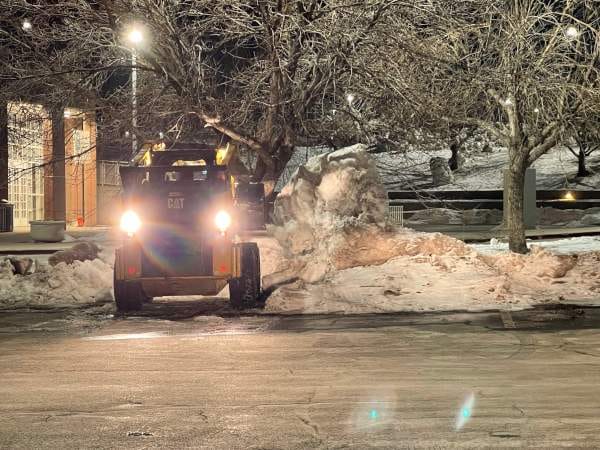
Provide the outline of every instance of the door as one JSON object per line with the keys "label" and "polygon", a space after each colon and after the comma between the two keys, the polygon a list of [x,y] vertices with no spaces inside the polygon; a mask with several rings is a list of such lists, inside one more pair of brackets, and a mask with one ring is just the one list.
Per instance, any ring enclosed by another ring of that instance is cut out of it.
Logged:
{"label": "door", "polygon": [[14,227],[28,227],[31,220],[42,220],[44,216],[43,155],[44,127],[44,120],[47,120],[44,111],[40,106],[17,103],[10,103],[8,108],[9,112],[9,158],[8,162],[9,180],[9,202],[14,205]]}

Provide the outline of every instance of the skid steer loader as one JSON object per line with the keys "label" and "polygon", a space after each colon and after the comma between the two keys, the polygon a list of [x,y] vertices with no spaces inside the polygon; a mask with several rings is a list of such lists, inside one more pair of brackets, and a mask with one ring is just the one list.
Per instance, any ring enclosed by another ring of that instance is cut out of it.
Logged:
{"label": "skid steer loader", "polygon": [[179,295],[217,295],[228,283],[231,303],[234,308],[250,308],[255,306],[260,294],[261,282],[259,249],[255,242],[242,242],[239,236],[240,231],[264,227],[264,189],[260,183],[238,183],[228,170],[228,148],[217,150],[199,145],[179,145],[165,150],[164,144],[151,146],[130,166],[121,167],[120,172],[123,188],[123,212],[120,225],[123,236],[122,245],[116,250],[114,273],[114,295],[118,311],[124,312],[140,310],[145,302],[155,297]]}

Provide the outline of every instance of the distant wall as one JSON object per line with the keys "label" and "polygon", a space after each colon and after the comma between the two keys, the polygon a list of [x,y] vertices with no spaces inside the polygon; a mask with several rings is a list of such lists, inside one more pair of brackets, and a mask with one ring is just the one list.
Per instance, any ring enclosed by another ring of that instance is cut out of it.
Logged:
{"label": "distant wall", "polygon": [[121,202],[121,183],[119,173],[119,168],[122,163],[118,161],[98,161],[97,196],[97,223],[100,225],[116,225],[119,221],[122,209]]}

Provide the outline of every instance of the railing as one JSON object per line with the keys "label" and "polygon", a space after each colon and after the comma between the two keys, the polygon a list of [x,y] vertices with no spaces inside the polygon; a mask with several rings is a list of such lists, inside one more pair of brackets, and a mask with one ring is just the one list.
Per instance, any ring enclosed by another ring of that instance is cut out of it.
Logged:
{"label": "railing", "polygon": [[402,227],[404,224],[404,207],[401,205],[389,205],[388,213],[388,217],[391,222]]}
{"label": "railing", "polygon": [[[403,206],[406,213],[433,208],[444,208],[460,210],[483,209],[503,209],[503,190],[471,191],[458,190],[454,191],[388,191],[389,206]],[[540,208],[573,209],[584,209],[600,207],[600,190],[536,190],[536,207]]]}

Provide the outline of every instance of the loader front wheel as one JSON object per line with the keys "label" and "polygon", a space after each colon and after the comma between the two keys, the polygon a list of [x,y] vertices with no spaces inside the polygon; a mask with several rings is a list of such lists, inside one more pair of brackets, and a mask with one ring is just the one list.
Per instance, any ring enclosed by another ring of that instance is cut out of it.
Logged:
{"label": "loader front wheel", "polygon": [[126,282],[122,280],[117,280],[115,275],[114,282],[114,296],[117,309],[120,312],[125,312],[138,311],[142,309],[142,305],[145,298],[144,293],[140,284],[136,282]]}
{"label": "loader front wheel", "polygon": [[237,309],[251,308],[256,306],[260,293],[260,257],[258,247],[256,243],[243,243],[241,246],[241,277],[234,278],[229,281],[230,298],[230,302],[233,307]]}

